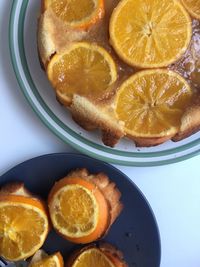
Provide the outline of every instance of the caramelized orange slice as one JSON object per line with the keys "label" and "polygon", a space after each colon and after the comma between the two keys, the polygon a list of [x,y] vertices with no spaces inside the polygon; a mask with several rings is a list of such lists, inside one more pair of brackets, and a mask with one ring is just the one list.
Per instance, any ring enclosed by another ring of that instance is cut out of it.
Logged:
{"label": "caramelized orange slice", "polygon": [[1,195],[0,198],[0,255],[6,259],[11,261],[15,261],[25,259],[33,255],[43,244],[46,238],[49,229],[47,212],[43,204],[40,200],[33,198],[16,195]]}
{"label": "caramelized orange slice", "polygon": [[95,44],[84,42],[79,42],[71,45],[61,54],[57,54],[53,57],[48,65],[47,71],[48,77],[56,91],[57,95],[61,98],[61,101],[66,102],[66,105],[71,102],[73,95],[76,94],[86,96],[91,96],[95,98],[100,98],[105,94],[110,92],[110,89],[117,78],[117,73],[116,66],[112,58],[107,51],[103,48]]}
{"label": "caramelized orange slice", "polygon": [[125,130],[128,135],[134,137],[151,138],[175,135],[179,129],[182,116],[189,104],[192,97],[192,90],[188,84],[181,76],[174,72],[166,70],[156,69],[158,70],[148,70],[139,72],[132,76],[123,83],[119,89],[116,100],[116,113],[119,119],[125,123]]}
{"label": "caramelized orange slice", "polygon": [[69,258],[68,263],[67,261],[66,267],[127,267],[127,265],[123,258],[123,256],[122,252],[118,250],[114,247],[111,245],[107,243],[103,243],[99,245],[96,245],[93,244],[83,248],[80,250],[72,254],[71,258]]}
{"label": "caramelized orange slice", "polygon": [[92,248],[85,251],[79,255],[72,266],[73,267],[104,267],[116,267],[108,257],[102,252],[98,249],[96,248]]}
{"label": "caramelized orange slice", "polygon": [[106,199],[98,188],[92,183],[81,178],[71,177],[73,178],[65,178],[56,183],[52,189],[50,193],[48,202],[50,215],[54,228],[64,237],[69,240],[76,243],[88,243],[93,241],[101,237],[103,233],[107,230],[109,217],[108,205]]}
{"label": "caramelized orange slice", "polygon": [[191,39],[192,31],[191,19],[187,12],[179,1],[171,0],[151,0],[147,1],[137,0],[121,0],[113,13],[110,22],[110,35],[111,43],[120,58],[132,66],[135,66],[141,68],[151,68],[167,66],[180,58],[188,47]]}
{"label": "caramelized orange slice", "polygon": [[98,22],[103,16],[104,14],[104,0],[86,0],[82,1],[76,0],[62,0],[64,1],[56,0],[43,0],[43,5],[45,10],[49,8],[51,8],[55,15],[69,26],[77,28],[86,29]]}
{"label": "caramelized orange slice", "polygon": [[[44,253],[45,254],[40,253],[40,251],[38,251],[34,256],[31,262],[28,266],[29,267],[64,267],[64,262],[61,254],[58,252],[52,255],[48,255]],[[38,256],[37,258],[37,254],[39,254]]]}

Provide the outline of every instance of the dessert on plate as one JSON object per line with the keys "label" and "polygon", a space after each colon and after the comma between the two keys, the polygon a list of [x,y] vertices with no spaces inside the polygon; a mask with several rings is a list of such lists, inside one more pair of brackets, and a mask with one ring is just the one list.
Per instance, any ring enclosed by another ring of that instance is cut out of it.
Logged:
{"label": "dessert on plate", "polygon": [[[27,260],[28,266],[33,267],[47,266],[64,267],[63,257],[59,251],[49,255],[41,249],[46,239],[50,229],[50,218],[53,227],[61,236],[70,241],[76,243],[90,243],[98,240],[104,237],[123,209],[123,205],[120,200],[121,194],[115,183],[111,181],[105,173],[90,174],[87,169],[74,169],[65,177],[57,181],[50,190],[48,197],[48,205],[39,197],[33,194],[27,190],[23,183],[19,182],[14,182],[3,185],[0,189],[0,257],[8,261],[17,262],[23,260]],[[68,261],[66,266],[80,267],[87,266],[127,267],[123,259],[122,253],[112,246],[104,243],[99,244],[91,244],[77,252],[73,253]],[[65,255],[68,259],[70,255]]]}
{"label": "dessert on plate", "polygon": [[28,267],[64,267],[64,261],[62,256],[60,252],[57,252],[51,255],[49,255],[42,250],[38,250],[34,255],[31,260],[29,264],[28,263]]}
{"label": "dessert on plate", "polygon": [[0,256],[7,260],[12,261],[17,261],[26,259],[33,255],[37,250],[41,248],[45,241],[49,231],[50,227],[47,208],[46,204],[39,198],[31,193],[24,187],[23,183],[13,183],[3,186],[0,190]]}
{"label": "dessert on plate", "polygon": [[71,112],[73,120],[88,131],[98,129],[102,130],[102,140],[105,145],[114,146],[121,138],[126,137],[134,141],[137,146],[154,146],[169,140],[178,141],[184,139],[200,129],[200,94],[199,90],[200,84],[200,0],[152,0],[148,1],[138,0],[76,0],[72,1],[42,0],[42,6],[38,26],[38,47],[41,64],[44,69],[53,88],[58,101]]}
{"label": "dessert on plate", "polygon": [[89,243],[97,240],[103,237],[109,230],[109,229],[121,212],[123,208],[123,206],[120,200],[121,194],[114,182],[111,182],[107,175],[103,173],[91,174],[85,169],[77,169],[79,170],[74,170],[62,179],[55,183],[50,192],[48,198],[48,204],[51,221],[54,228],[61,236],[70,241],[76,243]]}
{"label": "dessert on plate", "polygon": [[[69,255],[67,255],[67,260],[65,264],[66,267],[126,267],[128,266],[124,260],[122,252],[117,249],[113,246],[107,243],[102,243],[98,244],[91,244],[87,246],[73,252]],[[35,254],[31,259],[27,267],[64,267],[64,261],[62,256],[59,252],[49,255],[42,250],[38,250]]]}
{"label": "dessert on plate", "polygon": [[96,244],[92,244],[77,251],[73,253],[67,262],[66,267],[104,267],[102,266],[109,267],[128,267],[128,266],[125,261],[124,261],[122,252],[118,250],[114,247],[111,245],[107,243],[103,243],[98,245]]}

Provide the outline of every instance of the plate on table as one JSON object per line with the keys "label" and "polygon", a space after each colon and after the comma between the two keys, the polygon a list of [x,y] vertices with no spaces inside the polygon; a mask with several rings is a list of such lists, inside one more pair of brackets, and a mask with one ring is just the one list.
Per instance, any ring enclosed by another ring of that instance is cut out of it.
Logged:
{"label": "plate on table", "polygon": [[117,164],[133,166],[151,166],[167,164],[183,160],[198,154],[200,151],[200,132],[182,141],[175,143],[171,141],[159,146],[148,148],[139,148],[135,147],[134,143],[129,140],[124,139],[114,148],[107,147],[101,142],[101,138],[99,132],[87,132],[77,125],[72,119],[68,111],[57,102],[54,92],[45,74],[42,70],[38,59],[36,34],[37,30],[37,22],[40,10],[40,1],[19,0],[13,2],[10,18],[9,36],[10,50],[13,67],[20,86],[29,103],[46,126],[65,142],[71,145],[78,150],[90,156],[109,162]]}
{"label": "plate on table", "polygon": [[[121,200],[124,206],[123,211],[112,226],[108,234],[103,240],[108,242],[119,248],[123,253],[126,261],[130,267],[160,267],[161,249],[159,231],[153,212],[147,201],[141,192],[133,182],[124,174],[114,167],[108,164],[89,157],[82,155],[67,153],[61,153],[46,155],[34,158],[24,162],[11,169],[0,177],[0,186],[8,182],[15,181],[22,181],[29,190],[46,200],[48,193],[55,182],[63,177],[71,170],[78,168],[87,168],[90,173],[95,173],[102,172],[106,173],[111,180],[115,182],[122,194]],[[59,250],[66,259],[73,250],[79,248],[79,246],[65,240],[59,236],[52,230],[49,235],[43,247],[47,253],[52,253]]]}

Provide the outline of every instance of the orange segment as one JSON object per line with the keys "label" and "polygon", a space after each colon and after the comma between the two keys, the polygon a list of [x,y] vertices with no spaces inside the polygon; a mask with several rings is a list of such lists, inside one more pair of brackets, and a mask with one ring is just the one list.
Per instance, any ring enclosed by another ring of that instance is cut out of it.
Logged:
{"label": "orange segment", "polygon": [[90,248],[92,249],[88,249],[82,253],[77,257],[75,261],[71,267],[116,267],[108,257],[100,250],[96,248]]}
{"label": "orange segment", "polygon": [[15,261],[28,258],[34,254],[43,244],[45,240],[48,233],[49,227],[48,222],[48,218],[45,207],[39,200],[21,196],[11,195],[4,196],[0,196],[0,256],[1,256],[8,260]]}
{"label": "orange segment", "polygon": [[51,82],[57,93],[61,98],[68,99],[69,103],[71,101],[73,94],[85,95],[87,97],[92,95],[95,98],[102,97],[103,94],[110,92],[110,88],[117,78],[117,73],[116,66],[112,58],[107,51],[103,48],[97,45],[84,42],[78,42],[80,43],[75,43],[69,46],[62,54],[58,54],[53,57],[49,63],[47,71],[48,77]]}
{"label": "orange segment", "polygon": [[181,0],[183,4],[188,11],[191,15],[193,17],[200,20],[200,0]]}
{"label": "orange segment", "polygon": [[184,79],[176,73],[171,71],[158,69],[156,70],[148,70],[139,72],[132,76],[121,85],[117,94],[116,103],[116,112],[119,119],[125,123],[125,130],[127,134],[136,137],[146,137],[151,138],[169,136],[177,133],[180,126],[181,117],[191,101],[192,95],[192,91],[190,87]]}
{"label": "orange segment", "polygon": [[167,66],[181,57],[188,47],[191,39],[192,31],[191,19],[182,5],[178,1],[172,0],[143,0],[145,1],[137,0],[121,0],[111,16],[110,25],[110,37],[112,45],[121,59],[132,66],[143,68],[151,68]]}
{"label": "orange segment", "polygon": [[43,5],[45,10],[49,8],[51,8],[58,18],[59,18],[69,26],[77,28],[86,29],[98,22],[104,15],[104,0],[86,0],[82,1],[76,0],[62,0],[64,1],[56,0],[44,0],[44,1]]}
{"label": "orange segment", "polygon": [[34,260],[34,261],[30,263],[28,267],[64,267],[64,262],[62,256],[59,252],[58,252],[54,254],[49,256],[48,255],[44,257],[43,258],[38,260]]}
{"label": "orange segment", "polygon": [[56,183],[52,189],[49,195],[49,201],[48,199],[50,216],[54,227],[57,231],[67,239],[73,242],[78,243],[88,243],[100,238],[107,229],[109,217],[108,208],[108,204],[100,190],[92,183],[83,179],[79,178],[65,178]]}

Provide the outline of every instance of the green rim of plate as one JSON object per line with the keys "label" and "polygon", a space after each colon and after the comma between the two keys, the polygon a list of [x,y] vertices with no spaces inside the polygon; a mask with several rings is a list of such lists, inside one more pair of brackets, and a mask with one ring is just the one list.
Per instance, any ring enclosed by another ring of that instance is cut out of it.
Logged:
{"label": "green rim of plate", "polygon": [[[189,143],[176,148],[161,151],[151,152],[132,152],[122,151],[99,145],[81,136],[74,131],[68,127],[61,121],[55,115],[49,108],[43,100],[40,95],[34,83],[29,70],[26,58],[24,47],[24,23],[27,7],[30,0],[23,0],[20,8],[19,17],[19,26],[17,30],[17,40],[19,44],[19,48],[20,58],[22,62],[22,67],[27,80],[31,88],[32,92],[43,109],[51,118],[58,125],[66,132],[73,137],[79,141],[97,150],[105,152],[109,154],[109,156],[103,156],[93,152],[74,142],[70,140],[65,136],[60,133],[56,128],[51,125],[46,117],[40,112],[27,92],[26,87],[22,78],[20,72],[17,62],[14,46],[14,19],[17,8],[18,0],[14,0],[12,6],[10,15],[9,30],[9,43],[11,59],[13,68],[18,82],[23,93],[31,106],[35,112],[40,118],[47,127],[66,143],[67,143],[76,149],[92,157],[96,158],[112,163],[127,166],[135,166],[142,167],[157,166],[164,165],[177,162],[188,159],[199,154],[200,152],[200,148],[186,155],[174,157],[170,159],[154,161],[150,162],[145,161],[145,158],[150,158],[166,156],[175,154],[192,148],[200,144],[200,138]],[[144,162],[135,162],[127,160],[121,160],[112,158],[112,154],[113,155],[130,158],[139,158],[144,159]]]}

